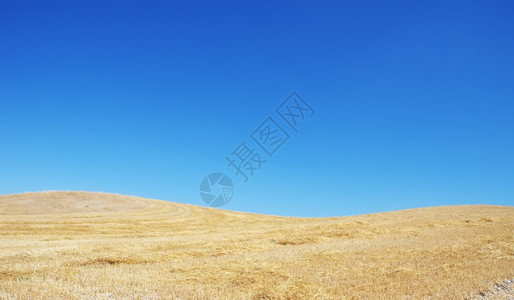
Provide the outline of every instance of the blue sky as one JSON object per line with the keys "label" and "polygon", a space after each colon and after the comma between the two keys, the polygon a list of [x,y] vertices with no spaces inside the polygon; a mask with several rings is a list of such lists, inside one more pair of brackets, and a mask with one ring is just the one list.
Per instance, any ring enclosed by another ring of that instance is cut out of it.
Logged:
{"label": "blue sky", "polygon": [[[219,171],[233,178],[236,193],[225,209],[289,216],[340,216],[427,206],[482,203],[514,206],[514,4],[510,1],[281,1],[238,2],[220,1],[3,1],[0,5],[0,194],[47,190],[78,190],[112,192],[204,205],[197,192],[204,175]],[[250,134],[268,117],[277,118],[275,110],[295,90],[317,112],[295,132],[282,123],[292,137],[245,183],[225,161],[243,140],[251,144]]]}

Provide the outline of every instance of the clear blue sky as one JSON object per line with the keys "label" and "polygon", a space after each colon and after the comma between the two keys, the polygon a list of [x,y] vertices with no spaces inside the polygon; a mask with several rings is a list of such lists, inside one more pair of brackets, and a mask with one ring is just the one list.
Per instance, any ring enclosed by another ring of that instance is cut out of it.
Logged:
{"label": "clear blue sky", "polygon": [[[339,216],[426,206],[482,203],[514,206],[514,1],[256,1],[21,1],[0,2],[0,194],[47,190],[78,190],[112,192],[204,205],[197,192],[202,178],[213,171],[228,174],[235,184],[235,196],[225,209],[291,216]],[[250,134],[269,116],[276,117],[275,108],[293,91],[297,91],[316,111],[246,184],[224,160],[243,141],[251,142]]]}

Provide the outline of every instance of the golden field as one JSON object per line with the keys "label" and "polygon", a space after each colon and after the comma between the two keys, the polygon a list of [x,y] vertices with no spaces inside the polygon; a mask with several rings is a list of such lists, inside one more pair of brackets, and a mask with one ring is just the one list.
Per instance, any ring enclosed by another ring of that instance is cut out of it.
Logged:
{"label": "golden field", "polygon": [[389,299],[453,299],[476,298],[493,284],[514,277],[514,207],[481,205],[433,207],[347,217],[327,218],[299,218],[270,216],[229,211],[121,195],[80,192],[42,192],[0,196],[0,299],[340,299],[344,298]]}

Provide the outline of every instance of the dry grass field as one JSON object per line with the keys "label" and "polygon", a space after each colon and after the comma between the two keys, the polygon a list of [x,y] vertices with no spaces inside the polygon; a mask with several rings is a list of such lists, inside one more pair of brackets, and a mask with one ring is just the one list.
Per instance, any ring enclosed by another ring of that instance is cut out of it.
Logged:
{"label": "dry grass field", "polygon": [[81,192],[43,192],[0,196],[0,299],[305,299],[339,299],[343,298],[396,299],[442,298],[447,299],[480,298],[479,293],[504,280],[514,278],[514,207],[490,206],[453,206],[426,208],[338,218],[301,218],[279,217],[235,212],[119,195]]}

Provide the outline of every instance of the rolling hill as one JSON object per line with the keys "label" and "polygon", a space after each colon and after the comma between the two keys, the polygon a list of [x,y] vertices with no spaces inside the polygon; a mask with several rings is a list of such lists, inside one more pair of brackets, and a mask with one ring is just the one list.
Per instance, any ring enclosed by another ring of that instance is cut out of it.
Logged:
{"label": "rolling hill", "polygon": [[[122,195],[82,192],[41,192],[0,196],[0,299],[162,299],[299,299],[382,298],[386,299],[455,298],[478,298],[487,294],[492,285],[514,278],[514,207],[481,205],[433,207],[337,218],[301,218],[270,216],[230,211]],[[507,292],[497,297],[514,297]]]}

